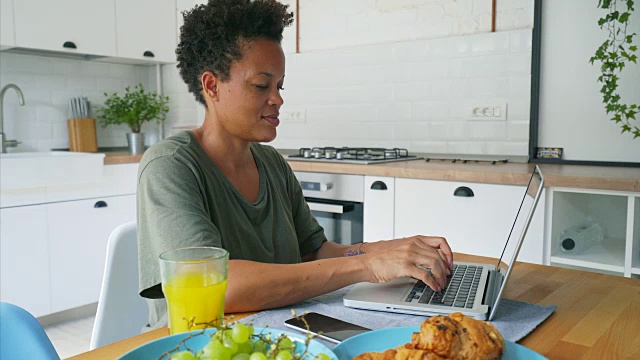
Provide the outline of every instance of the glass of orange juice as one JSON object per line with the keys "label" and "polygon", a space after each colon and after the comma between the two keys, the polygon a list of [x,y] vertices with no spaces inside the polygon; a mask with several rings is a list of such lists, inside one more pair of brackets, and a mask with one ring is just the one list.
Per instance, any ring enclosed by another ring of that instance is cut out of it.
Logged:
{"label": "glass of orange juice", "polygon": [[[228,265],[229,253],[224,249],[212,247],[187,247],[164,252],[160,256],[160,266],[163,292],[167,302],[170,334],[205,328],[207,323],[219,324],[224,315],[224,301],[228,280]],[[195,325],[189,328],[189,321],[193,319]]]}

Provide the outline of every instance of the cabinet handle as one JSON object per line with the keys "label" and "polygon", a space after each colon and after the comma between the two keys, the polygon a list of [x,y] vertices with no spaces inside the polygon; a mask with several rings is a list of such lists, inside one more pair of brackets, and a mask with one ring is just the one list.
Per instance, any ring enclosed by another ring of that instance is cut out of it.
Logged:
{"label": "cabinet handle", "polygon": [[474,197],[474,193],[473,190],[468,187],[464,186],[463,186],[456,188],[453,194],[454,196],[465,197]]}
{"label": "cabinet handle", "polygon": [[94,208],[105,208],[109,205],[104,201],[100,200],[101,201],[97,201],[94,205]]}
{"label": "cabinet handle", "polygon": [[72,42],[68,41],[64,43],[63,46],[65,48],[73,49],[77,49],[77,46]]}
{"label": "cabinet handle", "polygon": [[145,51],[143,55],[144,57],[148,57],[153,58],[155,57],[154,53],[150,51]]}
{"label": "cabinet handle", "polygon": [[371,186],[370,188],[373,190],[387,190],[387,187],[385,183],[381,181],[375,181]]}

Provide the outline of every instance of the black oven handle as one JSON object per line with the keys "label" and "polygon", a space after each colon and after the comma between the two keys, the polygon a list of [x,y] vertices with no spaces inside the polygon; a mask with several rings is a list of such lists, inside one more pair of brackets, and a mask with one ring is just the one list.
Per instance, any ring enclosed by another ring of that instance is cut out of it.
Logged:
{"label": "black oven handle", "polygon": [[352,211],[354,208],[354,204],[350,202],[341,201],[335,200],[330,200],[313,198],[305,197],[310,210],[315,211],[337,214],[343,214]]}

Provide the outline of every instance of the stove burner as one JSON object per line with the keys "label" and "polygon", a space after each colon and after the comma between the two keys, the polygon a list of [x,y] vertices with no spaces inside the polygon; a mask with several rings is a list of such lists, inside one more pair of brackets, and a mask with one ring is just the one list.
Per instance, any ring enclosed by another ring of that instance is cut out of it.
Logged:
{"label": "stove burner", "polygon": [[493,165],[494,165],[498,163],[508,163],[508,159],[483,160],[462,159],[458,158],[457,158],[426,158],[425,160],[426,162],[435,161],[449,161],[452,163],[464,163],[462,164],[470,163],[474,163],[489,162]]}
{"label": "stove burner", "polygon": [[400,160],[407,160],[416,159],[416,156],[410,155],[407,149],[394,148],[390,149],[384,148],[357,148],[343,147],[339,148],[333,147],[316,147],[312,148],[300,148],[298,155],[291,155],[290,158],[299,158],[338,161],[367,162],[378,162]]}

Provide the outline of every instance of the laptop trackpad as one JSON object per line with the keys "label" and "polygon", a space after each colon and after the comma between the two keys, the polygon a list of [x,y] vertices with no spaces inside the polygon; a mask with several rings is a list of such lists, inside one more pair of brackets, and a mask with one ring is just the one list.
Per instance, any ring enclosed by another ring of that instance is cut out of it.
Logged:
{"label": "laptop trackpad", "polygon": [[384,283],[360,283],[355,286],[345,295],[344,299],[349,300],[370,301],[396,303],[400,301],[405,292],[406,292],[418,281],[412,278],[400,278]]}

